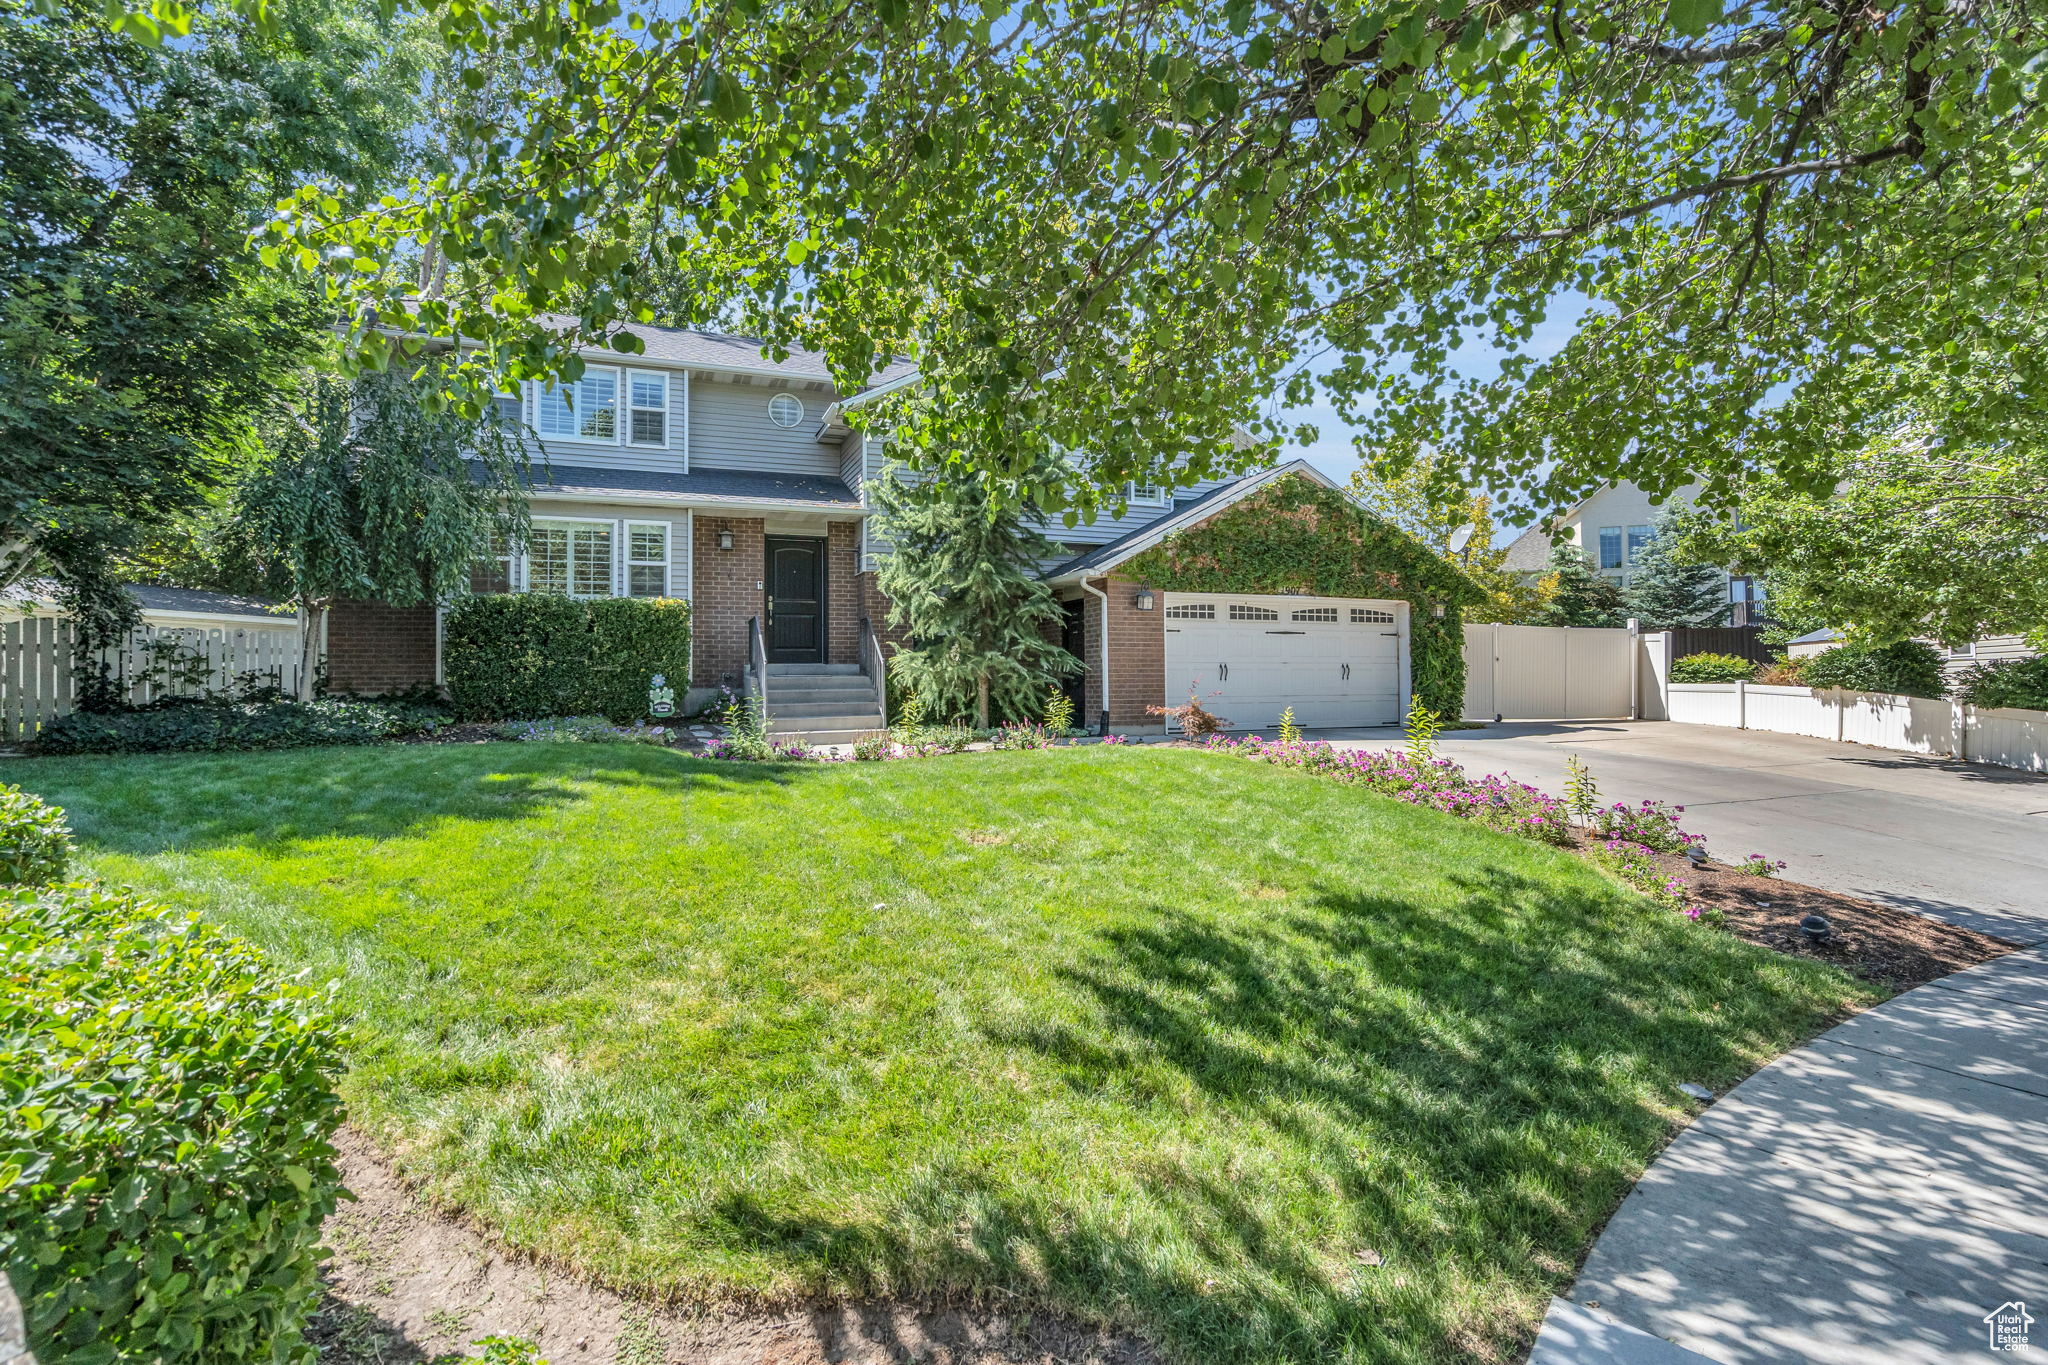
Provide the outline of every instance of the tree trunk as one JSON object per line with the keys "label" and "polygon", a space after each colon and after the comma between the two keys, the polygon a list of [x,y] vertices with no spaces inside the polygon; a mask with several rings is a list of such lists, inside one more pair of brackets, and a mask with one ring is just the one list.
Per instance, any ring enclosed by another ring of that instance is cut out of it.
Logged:
{"label": "tree trunk", "polygon": [[989,690],[988,675],[984,672],[977,676],[977,691],[976,706],[977,728],[985,730],[989,728]]}
{"label": "tree trunk", "polygon": [[314,699],[315,676],[319,650],[318,642],[323,634],[327,608],[324,602],[308,597],[300,597],[299,604],[301,627],[301,664],[297,690],[297,700],[308,702]]}

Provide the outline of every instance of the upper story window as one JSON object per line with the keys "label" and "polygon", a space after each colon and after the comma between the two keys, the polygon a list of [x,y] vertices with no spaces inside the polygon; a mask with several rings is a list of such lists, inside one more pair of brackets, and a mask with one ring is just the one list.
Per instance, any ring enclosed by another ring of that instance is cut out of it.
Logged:
{"label": "upper story window", "polygon": [[632,445],[662,447],[667,445],[668,419],[668,377],[662,373],[631,372],[628,381],[629,407],[629,440]]}
{"label": "upper story window", "polygon": [[1648,545],[1654,536],[1654,527],[1647,525],[1633,525],[1628,528],[1627,539],[1627,567],[1634,567],[1638,562],[1642,549]]}
{"label": "upper story window", "polygon": [[1599,529],[1599,567],[1604,570],[1612,570],[1624,567],[1623,528],[1619,526],[1607,526]]}
{"label": "upper story window", "polygon": [[1171,505],[1172,499],[1171,490],[1164,485],[1131,483],[1127,487],[1127,502],[1131,507],[1163,508]]}
{"label": "upper story window", "polygon": [[768,413],[771,421],[777,426],[786,428],[795,427],[804,419],[805,411],[803,403],[793,394],[784,392],[775,394],[768,402]]}

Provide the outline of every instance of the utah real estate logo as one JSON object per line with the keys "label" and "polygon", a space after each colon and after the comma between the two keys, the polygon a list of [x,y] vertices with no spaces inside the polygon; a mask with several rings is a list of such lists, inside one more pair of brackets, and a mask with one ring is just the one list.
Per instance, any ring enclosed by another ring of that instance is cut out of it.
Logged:
{"label": "utah real estate logo", "polygon": [[2013,1351],[2028,1346],[2028,1329],[2034,1320],[2027,1312],[2022,1301],[2009,1301],[1983,1318],[1987,1328],[1989,1349],[1996,1351]]}

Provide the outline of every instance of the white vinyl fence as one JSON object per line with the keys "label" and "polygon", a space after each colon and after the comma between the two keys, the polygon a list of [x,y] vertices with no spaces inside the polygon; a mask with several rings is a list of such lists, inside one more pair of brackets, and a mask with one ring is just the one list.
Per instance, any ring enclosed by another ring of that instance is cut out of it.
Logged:
{"label": "white vinyl fence", "polygon": [[1638,637],[1623,628],[1585,628],[1485,624],[1464,626],[1466,671],[1465,719],[1541,720],[1628,719],[1635,713]]}
{"label": "white vinyl fence", "polygon": [[2038,772],[2048,772],[2048,712],[1970,707],[1958,702],[1930,700],[1893,695],[1752,684],[1673,684],[1666,690],[1669,719],[1679,722],[1734,727],[1857,743],[1907,752],[1945,756]]}
{"label": "white vinyl fence", "polygon": [[[103,651],[96,658],[125,689],[128,700],[139,705],[170,696],[226,691],[244,685],[268,685],[295,692],[300,674],[300,647],[296,625],[267,628],[138,628],[120,648]],[[81,680],[72,659],[72,626],[65,618],[42,614],[0,623],[0,743],[30,740],[46,723],[75,708]]]}

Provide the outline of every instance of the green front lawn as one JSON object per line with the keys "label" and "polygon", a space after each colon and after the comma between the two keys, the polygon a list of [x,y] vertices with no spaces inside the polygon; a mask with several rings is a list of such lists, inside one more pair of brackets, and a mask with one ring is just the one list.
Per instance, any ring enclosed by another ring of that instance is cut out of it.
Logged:
{"label": "green front lawn", "polygon": [[1090,748],[866,765],[726,766],[631,746],[393,746],[259,755],[11,761],[0,774],[68,807],[95,871],[206,911],[288,961],[340,979],[357,1027],[347,1100],[407,1169],[517,1242],[621,1284],[714,1301],[1001,1287],[1071,1313],[1136,1328],[1181,1362],[1482,1360],[1514,1357],[1600,1222],[1686,1113],[1678,1082],[1726,1086],[1868,996],[1848,977],[1649,909],[1573,857],[1291,771],[1185,750]]}

